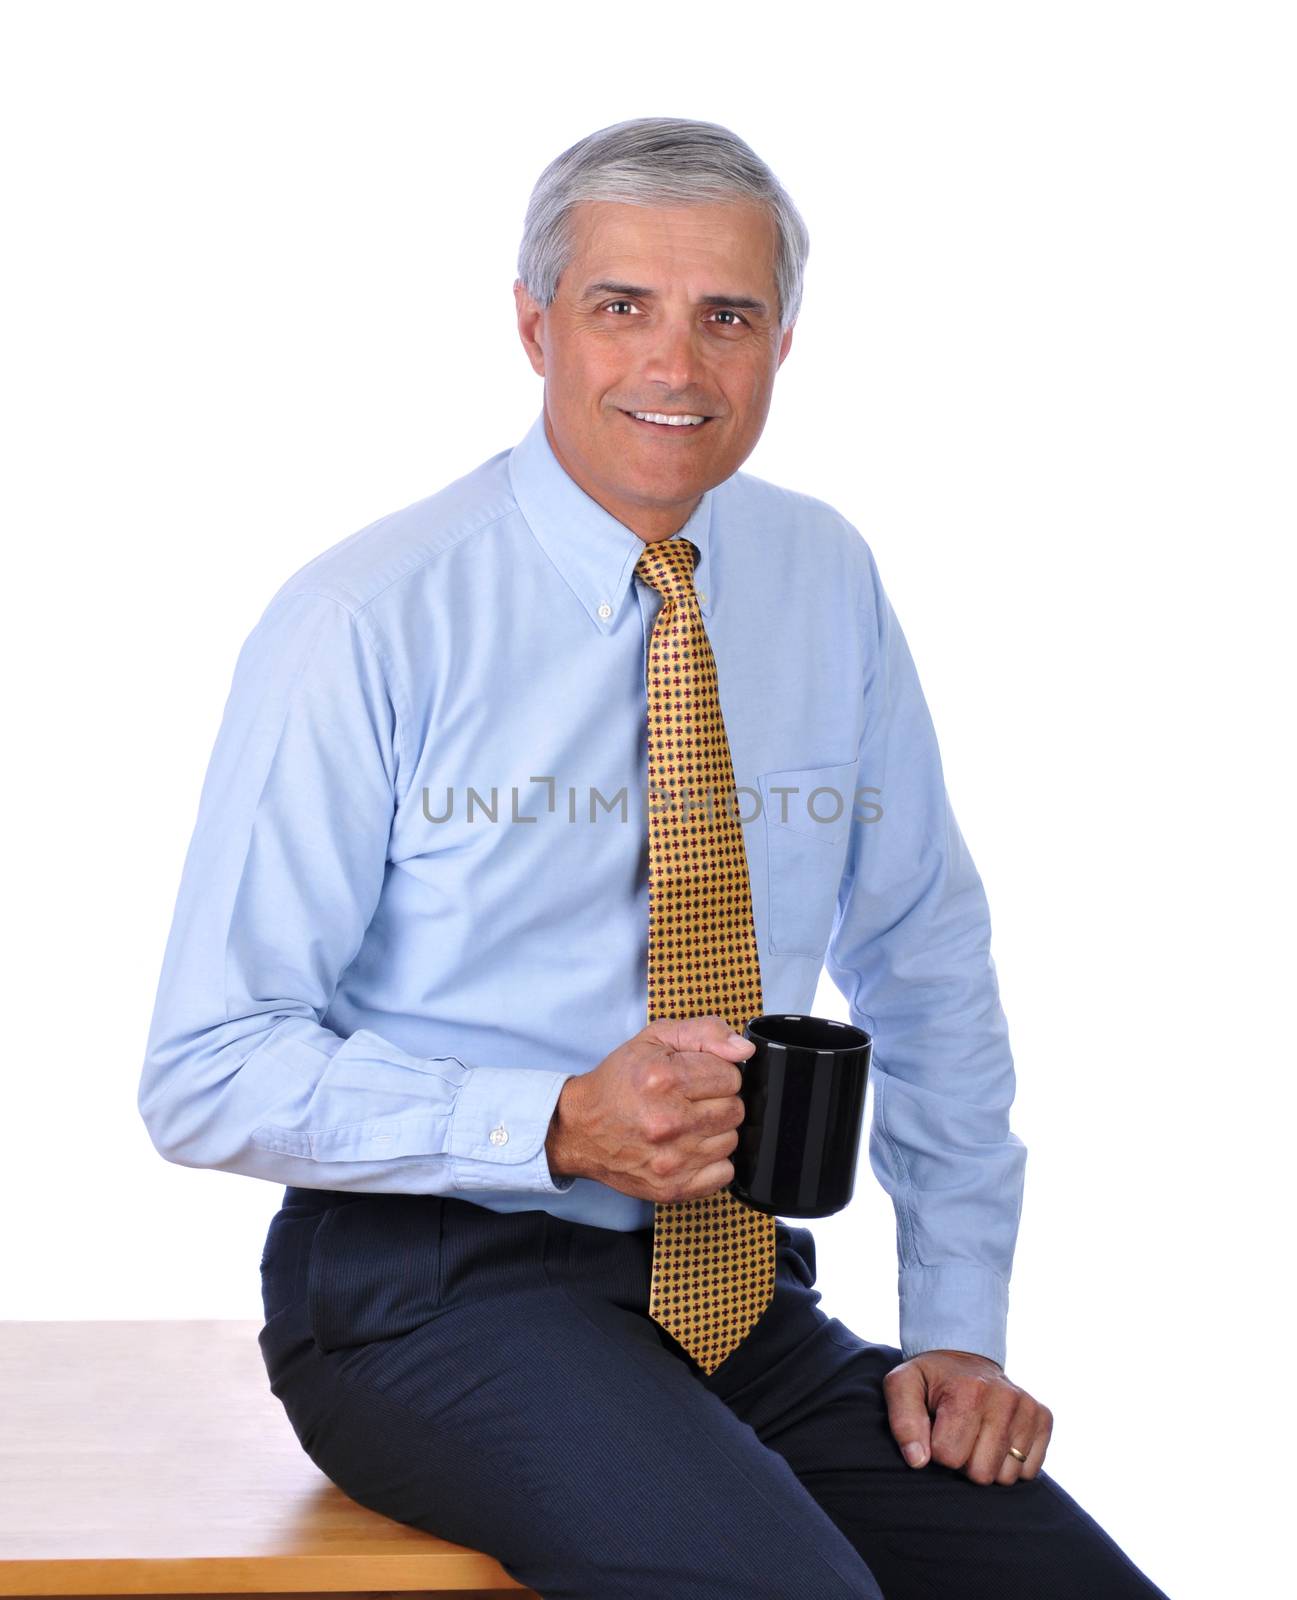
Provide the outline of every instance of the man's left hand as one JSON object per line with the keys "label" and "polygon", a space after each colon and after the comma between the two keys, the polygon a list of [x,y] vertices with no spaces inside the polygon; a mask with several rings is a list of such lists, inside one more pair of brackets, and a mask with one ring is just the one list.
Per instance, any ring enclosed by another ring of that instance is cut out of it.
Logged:
{"label": "man's left hand", "polygon": [[[973,1482],[1006,1484],[1035,1477],[1043,1461],[1053,1427],[1053,1412],[1010,1381],[990,1357],[963,1351],[941,1349],[921,1353],[897,1365],[886,1374],[883,1385],[891,1430],[907,1461],[920,1468],[930,1459],[963,1471]],[[1023,1463],[1008,1453],[1013,1444],[1027,1457]]]}

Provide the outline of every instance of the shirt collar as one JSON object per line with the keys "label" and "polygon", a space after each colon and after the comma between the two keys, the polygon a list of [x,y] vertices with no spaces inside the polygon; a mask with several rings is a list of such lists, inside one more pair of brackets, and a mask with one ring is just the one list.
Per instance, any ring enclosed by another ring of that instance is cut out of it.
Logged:
{"label": "shirt collar", "polygon": [[[509,454],[508,467],[513,495],[532,533],[601,631],[608,634],[614,626],[645,541],[591,498],[561,466],[546,436],[543,407],[527,433]],[[694,574],[701,612],[708,617],[714,602],[709,555],[712,491],[705,491],[687,523],[671,537],[688,539],[700,551]]]}

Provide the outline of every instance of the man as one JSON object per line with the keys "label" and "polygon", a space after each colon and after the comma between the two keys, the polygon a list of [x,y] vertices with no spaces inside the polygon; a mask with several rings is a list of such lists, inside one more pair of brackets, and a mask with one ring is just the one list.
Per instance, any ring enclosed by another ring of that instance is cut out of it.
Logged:
{"label": "man", "polygon": [[[598,131],[553,160],[532,192],[515,287],[518,333],[545,390],[541,414],[518,446],[324,552],[280,588],[243,648],[206,780],[162,973],[138,1104],[162,1155],[286,1185],[262,1258],[266,1368],[306,1451],[362,1504],[492,1554],[541,1596],[1132,1598],[1160,1593],[1042,1469],[1053,1416],[1004,1372],[1007,1296],[1026,1150],[1007,1125],[1015,1083],[981,884],[949,807],[934,733],[910,655],[866,542],[833,508],[738,471],[759,439],[800,304],[807,230],[768,166],[715,123],[646,118]],[[902,1348],[867,1341],[820,1310],[812,1230],[763,1217],[729,1195],[751,1016],[809,1010],[824,963],[875,1043],[870,1163],[897,1208]],[[692,808],[701,780],[759,806]]]}

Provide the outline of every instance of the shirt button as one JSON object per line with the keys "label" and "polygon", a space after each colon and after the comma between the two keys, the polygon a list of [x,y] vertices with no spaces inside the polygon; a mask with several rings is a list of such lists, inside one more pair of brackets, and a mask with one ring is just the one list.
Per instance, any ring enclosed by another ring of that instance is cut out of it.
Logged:
{"label": "shirt button", "polygon": [[508,1141],[509,1135],[507,1129],[501,1124],[492,1130],[489,1136],[490,1142],[494,1145],[502,1145]]}
{"label": "shirt button", "polygon": [[600,618],[605,619],[609,618],[612,613],[612,608],[606,601],[598,606],[598,614]]}
{"label": "shirt button", "polygon": [[706,603],[707,599],[706,593],[699,588],[697,591],[697,596],[700,602]]}

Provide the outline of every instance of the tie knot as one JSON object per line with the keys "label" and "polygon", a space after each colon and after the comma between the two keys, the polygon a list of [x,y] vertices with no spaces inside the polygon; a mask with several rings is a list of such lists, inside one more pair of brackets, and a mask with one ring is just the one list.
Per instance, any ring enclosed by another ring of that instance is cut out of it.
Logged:
{"label": "tie knot", "polygon": [[698,554],[697,547],[687,539],[674,536],[664,540],[648,542],[636,561],[635,572],[668,601],[694,597],[693,578],[695,564]]}

